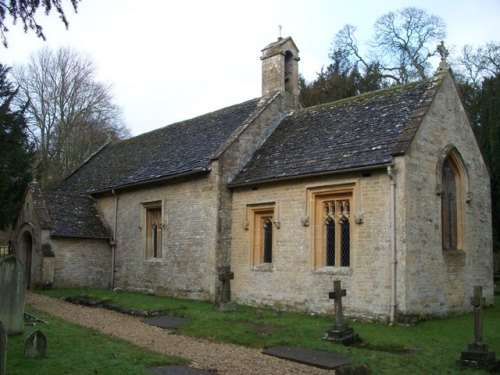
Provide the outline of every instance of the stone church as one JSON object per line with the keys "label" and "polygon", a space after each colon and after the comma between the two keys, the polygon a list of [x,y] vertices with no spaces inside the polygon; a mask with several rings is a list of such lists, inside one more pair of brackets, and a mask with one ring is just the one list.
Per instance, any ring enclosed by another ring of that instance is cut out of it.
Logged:
{"label": "stone church", "polygon": [[348,292],[343,305],[351,315],[394,320],[396,316],[438,316],[467,311],[474,285],[482,285],[487,303],[493,303],[493,267],[489,173],[480,152],[449,67],[443,61],[433,78],[304,109],[299,103],[298,50],[291,38],[280,38],[262,50],[262,97],[257,98],[103,147],[52,191],[42,191],[36,182],[29,186],[15,225],[15,252],[26,264],[31,287],[118,287],[186,298],[218,301],[221,287],[220,269],[232,270],[231,300],[238,303],[307,312],[326,313],[333,309],[328,293],[337,279]]}

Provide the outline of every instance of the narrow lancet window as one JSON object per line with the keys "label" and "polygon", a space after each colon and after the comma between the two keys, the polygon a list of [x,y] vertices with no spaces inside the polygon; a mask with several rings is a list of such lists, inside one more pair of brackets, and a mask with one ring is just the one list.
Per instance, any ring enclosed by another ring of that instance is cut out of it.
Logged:
{"label": "narrow lancet window", "polygon": [[162,211],[161,206],[156,206],[154,207],[146,207],[146,258],[162,258]]}
{"label": "narrow lancet window", "polygon": [[457,198],[457,184],[458,174],[449,157],[447,157],[443,163],[442,170],[442,186],[443,186],[441,207],[442,227],[442,242],[444,250],[450,250],[457,249],[458,241]]}
{"label": "narrow lancet window", "polygon": [[263,259],[264,263],[272,263],[272,249],[273,233],[273,229],[272,222],[270,218],[266,218],[264,222],[264,250]]}

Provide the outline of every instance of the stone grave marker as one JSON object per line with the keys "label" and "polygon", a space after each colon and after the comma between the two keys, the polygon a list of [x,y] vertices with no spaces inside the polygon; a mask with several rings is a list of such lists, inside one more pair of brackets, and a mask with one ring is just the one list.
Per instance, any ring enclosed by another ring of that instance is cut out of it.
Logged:
{"label": "stone grave marker", "polygon": [[218,278],[221,284],[219,301],[216,304],[216,310],[221,311],[236,311],[236,305],[231,302],[230,280],[234,279],[234,273],[230,271],[230,266],[224,266],[219,268],[218,273]]}
{"label": "stone grave marker", "polygon": [[347,322],[344,321],[343,313],[342,308],[342,297],[346,296],[346,290],[341,288],[341,280],[334,280],[334,291],[329,293],[329,298],[334,300],[335,317],[333,325],[329,329],[326,333],[324,339],[330,341],[343,343],[345,345],[350,345],[358,341],[359,341],[359,335],[355,333],[353,329],[349,327]]}
{"label": "stone grave marker", "polygon": [[0,261],[0,319],[4,324],[8,335],[22,334],[24,327],[24,309],[26,290],[26,279],[24,267],[21,261],[13,255],[9,255]]}
{"label": "stone grave marker", "polygon": [[475,286],[473,297],[471,297],[470,302],[474,309],[474,341],[468,345],[468,350],[461,353],[460,361],[462,364],[488,368],[497,364],[494,352],[489,351],[489,346],[483,342],[483,325],[482,308],[485,301],[482,295],[482,286]]}
{"label": "stone grave marker", "polygon": [[0,323],[0,375],[6,375],[6,369],[7,349],[7,330],[1,320]]}
{"label": "stone grave marker", "polygon": [[25,341],[24,348],[24,354],[25,358],[35,358],[42,357],[46,355],[47,345],[47,339],[45,335],[42,331],[38,330],[30,335]]}
{"label": "stone grave marker", "polygon": [[346,365],[350,364],[350,358],[344,355],[332,352],[292,346],[279,346],[265,349],[261,352],[264,354],[273,356],[301,363],[308,365],[326,369],[336,369]]}

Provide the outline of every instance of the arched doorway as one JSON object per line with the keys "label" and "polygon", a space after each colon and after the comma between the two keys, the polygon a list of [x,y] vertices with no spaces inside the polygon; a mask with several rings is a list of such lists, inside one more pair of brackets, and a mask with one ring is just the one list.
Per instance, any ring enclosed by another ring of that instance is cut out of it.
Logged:
{"label": "arched doorway", "polygon": [[25,273],[27,285],[28,290],[30,287],[31,272],[32,260],[32,255],[33,241],[31,233],[27,231],[23,234],[22,241],[23,247],[24,259],[20,259],[23,261],[25,268]]}

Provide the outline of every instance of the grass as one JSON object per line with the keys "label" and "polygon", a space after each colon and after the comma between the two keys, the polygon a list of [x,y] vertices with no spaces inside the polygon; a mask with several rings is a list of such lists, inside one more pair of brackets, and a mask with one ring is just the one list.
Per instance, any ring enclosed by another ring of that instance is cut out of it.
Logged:
{"label": "grass", "polygon": [[[48,322],[48,324],[39,324],[35,326],[26,326],[23,335],[11,336],[8,339],[7,366],[7,374],[11,375],[30,374],[44,375],[65,374],[77,375],[104,374],[117,375],[128,374],[132,375],[141,374],[150,374],[146,368],[162,365],[186,363],[181,359],[172,358],[140,348],[125,341],[110,337],[93,330],[81,327],[36,310],[27,311]],[[34,359],[26,359],[23,355],[24,342],[29,335],[38,328],[47,336],[47,356]]]}
{"label": "grass", "polygon": [[[45,290],[43,293],[55,297],[73,296],[81,294],[112,300],[113,304],[125,307],[146,310],[168,310],[170,315],[189,318],[188,322],[176,329],[181,334],[253,347],[268,347],[280,345],[294,345],[314,349],[327,350],[349,355],[354,363],[367,364],[374,374],[486,374],[485,371],[469,368],[462,368],[455,362],[473,339],[473,314],[467,314],[451,318],[426,321],[412,326],[390,326],[364,322],[351,322],[350,324],[363,340],[363,344],[355,347],[346,347],[321,340],[327,330],[332,323],[332,318],[291,313],[284,313],[277,317],[272,309],[262,309],[263,317],[259,318],[256,313],[256,309],[248,306],[239,306],[237,312],[216,313],[211,303],[132,293],[115,294],[109,290]],[[500,297],[496,296],[496,306],[484,310],[484,341],[490,345],[490,350],[500,355]]]}

